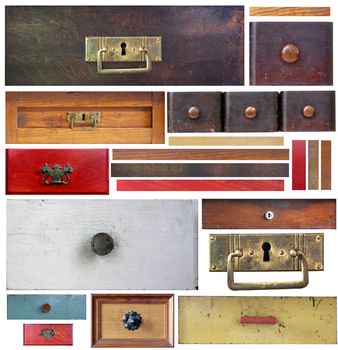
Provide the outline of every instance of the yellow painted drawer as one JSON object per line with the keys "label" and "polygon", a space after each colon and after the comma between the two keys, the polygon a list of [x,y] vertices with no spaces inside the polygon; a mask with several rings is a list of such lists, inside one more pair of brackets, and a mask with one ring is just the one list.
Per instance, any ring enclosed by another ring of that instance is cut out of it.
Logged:
{"label": "yellow painted drawer", "polygon": [[242,344],[337,344],[337,323],[336,298],[332,297],[211,297],[191,297],[179,297],[179,344],[226,344],[231,343]]}

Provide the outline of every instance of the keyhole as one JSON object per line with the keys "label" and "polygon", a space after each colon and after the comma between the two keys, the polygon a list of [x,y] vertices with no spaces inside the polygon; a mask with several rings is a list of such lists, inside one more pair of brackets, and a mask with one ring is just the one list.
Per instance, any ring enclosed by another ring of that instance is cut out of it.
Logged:
{"label": "keyhole", "polygon": [[269,252],[271,248],[271,244],[269,242],[265,242],[262,244],[262,248],[264,252],[263,255],[263,262],[269,262],[270,260],[270,254]]}
{"label": "keyhole", "polygon": [[121,46],[121,55],[126,55],[126,49],[127,45],[124,41],[120,46]]}
{"label": "keyhole", "polygon": [[85,121],[85,114],[83,112],[82,117],[82,121]]}

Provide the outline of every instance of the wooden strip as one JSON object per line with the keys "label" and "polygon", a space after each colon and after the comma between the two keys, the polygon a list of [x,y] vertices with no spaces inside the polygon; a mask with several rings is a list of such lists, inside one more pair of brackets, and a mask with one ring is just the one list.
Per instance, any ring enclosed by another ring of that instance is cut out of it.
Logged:
{"label": "wooden strip", "polygon": [[289,160],[289,149],[113,149],[113,159],[116,160]]}
{"label": "wooden strip", "polygon": [[331,141],[321,141],[321,189],[324,190],[331,190]]}
{"label": "wooden strip", "polygon": [[275,163],[271,164],[257,163],[245,163],[247,164],[235,163],[230,164],[228,163],[215,164],[199,163],[191,163],[187,164],[179,163],[171,163],[167,164],[161,163],[134,163],[130,164],[124,163],[113,163],[111,166],[111,176],[114,177],[289,177],[289,165],[285,163]]}
{"label": "wooden strip", "polygon": [[284,191],[284,180],[117,180],[117,190],[120,191]]}
{"label": "wooden strip", "polygon": [[162,92],[153,92],[152,95],[152,107],[153,105],[152,112],[152,143],[155,144],[163,144],[165,141],[165,122],[164,103],[164,93]]}
{"label": "wooden strip", "polygon": [[319,173],[319,144],[318,140],[309,140],[308,143],[308,189],[311,190],[318,190],[319,188],[319,181],[318,177]]}
{"label": "wooden strip", "polygon": [[58,129],[37,128],[33,129],[26,129],[22,128],[17,130],[17,143],[24,144],[61,144],[65,143],[74,144],[148,144],[152,142],[152,128],[128,128],[127,130],[124,128],[104,128],[86,131],[75,131],[69,128],[65,129],[58,128]]}
{"label": "wooden strip", "polygon": [[306,141],[302,140],[293,140],[292,143],[292,190],[306,190]]}
{"label": "wooden strip", "polygon": [[173,136],[169,138],[169,145],[172,146],[284,146],[284,137],[260,137],[248,136],[244,137],[240,136],[231,136],[219,137],[209,136],[193,137],[188,136],[184,137],[177,137]]}
{"label": "wooden strip", "polygon": [[16,132],[17,128],[17,104],[18,94],[15,92],[6,92],[6,143],[17,143],[17,136]]}
{"label": "wooden strip", "polygon": [[250,7],[250,16],[330,16],[330,7]]}

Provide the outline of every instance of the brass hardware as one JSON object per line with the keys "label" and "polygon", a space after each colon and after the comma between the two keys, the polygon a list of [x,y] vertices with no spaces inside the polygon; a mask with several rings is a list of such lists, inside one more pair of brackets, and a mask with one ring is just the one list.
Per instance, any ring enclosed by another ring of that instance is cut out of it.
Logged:
{"label": "brass hardware", "polygon": [[41,312],[46,313],[50,312],[51,308],[50,304],[46,303],[44,303],[41,307]]}
{"label": "brass hardware", "polygon": [[[55,184],[65,184],[65,185],[69,184],[71,180],[69,176],[70,173],[73,172],[73,168],[68,164],[63,168],[60,166],[56,164],[54,166],[51,170],[47,163],[45,163],[43,167],[40,170],[41,173],[45,175],[44,178],[44,183],[48,185]],[[63,179],[65,178],[66,180]]]}
{"label": "brass hardware", "polygon": [[264,215],[265,219],[270,220],[272,220],[274,217],[274,213],[271,211],[267,211]]}
{"label": "brass hardware", "polygon": [[[154,36],[146,37],[86,37],[85,44],[86,48],[85,57],[86,62],[97,62],[97,72],[100,74],[123,74],[146,73],[152,71],[152,61],[157,62],[162,62],[162,38]],[[142,68],[103,68],[103,62],[144,62],[147,64]]]}
{"label": "brass hardware", "polygon": [[246,118],[251,119],[255,118],[257,116],[257,112],[255,107],[251,106],[250,106],[246,108],[244,114]]}
{"label": "brass hardware", "polygon": [[200,111],[198,107],[193,107],[195,106],[191,107],[190,107],[187,113],[189,118],[193,119],[197,119],[200,115]]}
{"label": "brass hardware", "polygon": [[123,326],[128,330],[134,331],[140,327],[142,322],[142,318],[140,314],[134,311],[131,311],[124,314],[122,320]]}
{"label": "brass hardware", "polygon": [[308,105],[303,108],[302,113],[304,117],[309,118],[313,117],[315,114],[315,108],[313,106],[309,105]]}
{"label": "brass hardware", "polygon": [[39,335],[44,337],[47,340],[51,339],[52,337],[56,335],[56,332],[54,328],[42,328],[40,333]]}
{"label": "brass hardware", "polygon": [[[68,123],[69,121],[70,128],[76,131],[81,130],[87,131],[92,129],[93,131],[96,126],[96,124],[100,122],[100,118],[101,114],[100,112],[89,112],[81,111],[79,112],[67,112],[67,116],[66,116]],[[83,127],[76,127],[75,124],[80,125]]]}
{"label": "brass hardware", "polygon": [[293,63],[297,61],[299,57],[300,53],[298,47],[292,44],[288,44],[282,49],[281,53],[281,57],[285,63]]}
{"label": "brass hardware", "polygon": [[113,250],[114,246],[114,242],[113,238],[107,233],[101,232],[94,235],[91,241],[91,247],[94,252],[98,255],[102,256],[107,255]]}

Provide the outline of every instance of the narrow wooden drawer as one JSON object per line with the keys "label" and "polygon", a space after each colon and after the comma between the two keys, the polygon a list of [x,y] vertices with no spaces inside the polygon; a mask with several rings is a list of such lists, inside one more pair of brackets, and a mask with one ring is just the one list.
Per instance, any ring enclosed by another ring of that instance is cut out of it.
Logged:
{"label": "narrow wooden drawer", "polygon": [[221,92],[175,92],[173,93],[168,93],[168,120],[169,124],[168,126],[169,132],[219,132],[223,130],[221,119]]}
{"label": "narrow wooden drawer", "polygon": [[335,297],[222,297],[204,296],[200,297],[183,296],[179,298],[179,344],[337,344],[337,339],[337,303]]}
{"label": "narrow wooden drawer", "polygon": [[174,347],[174,295],[156,294],[118,294],[116,295],[92,295],[92,347]]}
{"label": "narrow wooden drawer", "polygon": [[186,200],[7,200],[7,263],[8,289],[54,289],[61,290],[74,289],[78,290],[87,289],[152,290],[197,289],[197,238],[198,226],[197,201]]}
{"label": "narrow wooden drawer", "polygon": [[52,320],[66,320],[70,319],[79,320],[86,320],[86,295],[66,295],[44,294],[35,295],[32,294],[28,295],[7,295],[7,320],[43,320],[47,319]]}
{"label": "narrow wooden drawer", "polygon": [[225,103],[225,126],[224,130],[228,132],[273,132],[278,131],[278,92],[227,92],[225,95],[226,102]]}
{"label": "narrow wooden drawer", "polygon": [[127,144],[164,143],[164,93],[160,92],[6,92],[6,142],[11,143],[58,144],[63,143],[88,144],[111,144],[118,143]]}
{"label": "narrow wooden drawer", "polygon": [[332,85],[333,79],[332,67],[333,63],[332,44],[332,40],[333,26],[331,22],[252,22],[250,25],[250,60],[250,76],[252,85]]}
{"label": "narrow wooden drawer", "polygon": [[58,345],[69,346],[73,345],[73,324],[24,324],[24,345],[52,346]]}
{"label": "narrow wooden drawer", "polygon": [[287,91],[282,93],[281,100],[282,111],[281,112],[282,116],[283,130],[286,131],[335,131],[335,91]]}
{"label": "narrow wooden drawer", "polygon": [[[244,85],[244,6],[6,6],[6,85],[188,85]],[[152,36],[156,38],[157,45],[153,44]],[[98,64],[98,56],[104,61]],[[152,64],[147,63],[147,57]]]}
{"label": "narrow wooden drawer", "polygon": [[7,164],[6,171],[6,194],[109,194],[109,153],[107,149],[6,149]]}
{"label": "narrow wooden drawer", "polygon": [[238,200],[234,199],[203,199],[202,204],[202,224],[204,229],[281,229],[285,228],[294,229],[336,229],[336,199],[242,199]]}

